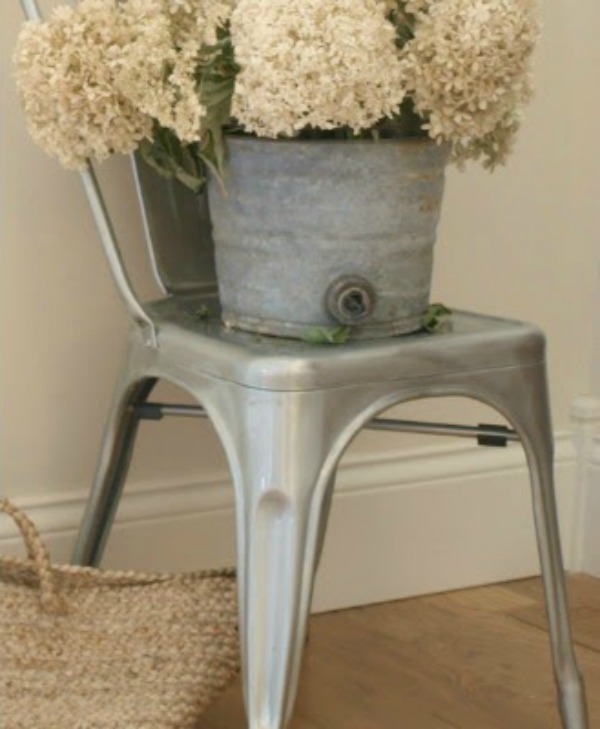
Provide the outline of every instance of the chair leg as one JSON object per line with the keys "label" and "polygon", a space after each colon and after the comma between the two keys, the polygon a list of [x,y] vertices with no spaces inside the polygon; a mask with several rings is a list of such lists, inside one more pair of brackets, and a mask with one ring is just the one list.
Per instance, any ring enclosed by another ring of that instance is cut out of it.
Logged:
{"label": "chair leg", "polygon": [[545,444],[539,443],[531,449],[530,462],[532,493],[537,539],[541,565],[555,674],[564,729],[589,729],[584,684],[578,668],[572,639],[559,530],[553,473],[553,455],[550,435]]}
{"label": "chair leg", "polygon": [[225,428],[214,418],[230,460],[236,493],[238,544],[238,570],[241,636],[244,671],[244,688],[249,729],[284,729],[292,713],[305,639],[316,565],[325,527],[327,497],[332,485],[336,465],[344,446],[349,440],[343,420],[346,403],[337,403],[342,395],[319,392],[271,392],[238,388],[233,402],[219,412],[229,411]]}
{"label": "chair leg", "polygon": [[326,488],[321,512],[317,545],[317,550],[315,564],[315,575],[320,567],[325,541],[328,523],[332,505],[335,486],[335,473],[331,478]]}
{"label": "chair leg", "polygon": [[533,507],[538,548],[540,559],[554,668],[563,727],[567,729],[589,729],[584,685],[577,663],[572,639],[560,538],[553,472],[553,438],[545,369],[543,364],[523,372],[516,371],[502,384],[497,373],[494,377],[503,390],[504,411],[518,430],[526,452],[530,470]]}
{"label": "chair leg", "polygon": [[76,564],[97,566],[100,562],[119,502],[131,459],[139,422],[134,406],[145,402],[157,380],[148,378],[117,388],[105,427],[104,435],[93,484],[80,527],[72,555],[72,563]]}

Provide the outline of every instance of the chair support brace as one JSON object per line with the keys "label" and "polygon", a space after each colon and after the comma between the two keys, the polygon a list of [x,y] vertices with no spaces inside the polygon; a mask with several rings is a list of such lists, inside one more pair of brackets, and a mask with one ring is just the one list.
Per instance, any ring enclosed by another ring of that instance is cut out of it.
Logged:
{"label": "chair support brace", "polygon": [[[506,447],[508,441],[519,441],[519,435],[513,430],[503,425],[483,424],[472,426],[381,418],[375,418],[364,427],[368,429],[401,432],[408,432],[434,435],[477,438],[478,444],[483,446],[498,447]],[[209,417],[206,411],[202,406],[190,405],[177,405],[162,403],[146,403],[135,406],[135,415],[142,420],[160,420],[165,416],[188,417]]]}

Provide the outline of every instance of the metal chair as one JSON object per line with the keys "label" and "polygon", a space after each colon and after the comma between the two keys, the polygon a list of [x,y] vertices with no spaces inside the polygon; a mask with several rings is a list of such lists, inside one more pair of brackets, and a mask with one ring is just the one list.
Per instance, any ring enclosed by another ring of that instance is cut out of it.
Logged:
{"label": "metal chair", "polygon": [[[249,729],[283,729],[292,715],[315,573],[325,532],[337,465],[345,449],[362,427],[477,437],[483,445],[520,439],[527,455],[559,703],[564,729],[588,729],[583,683],[577,667],[570,630],[553,482],[553,444],[546,380],[543,334],[532,325],[457,311],[445,332],[349,343],[341,347],[323,347],[230,331],[220,325],[218,316],[205,317],[207,309],[219,315],[205,198],[197,199],[178,185],[156,177],[132,160],[147,236],[154,241],[156,256],[150,258],[166,297],[142,305],[131,287],[92,167],[82,173],[82,180],[115,283],[130,316],[129,345],[109,415],[95,479],[73,555],[75,563],[98,564],[116,512],[140,420],[171,415],[209,416],[222,440],[232,472],[236,500],[240,625],[247,718]],[[419,423],[378,418],[378,414],[399,402],[442,396],[465,396],[491,405],[509,421],[514,429]],[[167,405],[147,402],[158,379],[167,379],[192,394],[202,406]],[[35,0],[20,0],[28,17],[40,17]]]}
{"label": "metal chair", "polygon": [[[207,301],[205,296],[188,295],[168,298],[144,307],[156,328],[156,347],[148,343],[137,323],[130,328],[129,350],[110,414],[96,478],[74,554],[75,561],[92,565],[100,558],[119,499],[139,418],[208,413],[221,437],[233,474],[237,515],[239,598],[247,716],[249,729],[283,729],[291,715],[298,678],[315,571],[326,525],[336,466],[345,448],[362,427],[468,434],[465,427],[377,419],[377,414],[397,403],[418,398],[454,395],[476,398],[494,407],[512,423],[516,431],[472,428],[481,439],[521,438],[531,470],[534,510],[561,711],[565,729],[588,728],[583,685],[578,671],[570,634],[552,474],[552,438],[546,386],[543,335],[531,325],[456,312],[450,330],[440,335],[419,334],[403,338],[350,344],[334,350],[227,331],[214,321],[199,321],[194,312]],[[158,378],[167,378],[192,394],[204,409],[144,403]]]}
{"label": "metal chair", "polygon": [[[222,440],[232,471],[236,497],[240,615],[248,721],[250,729],[283,729],[292,712],[315,572],[324,536],[337,464],[344,450],[362,427],[476,436],[485,444],[520,439],[526,451],[531,474],[535,517],[563,726],[569,729],[587,728],[584,692],[571,643],[552,476],[552,442],[542,333],[531,325],[467,313],[454,313],[450,328],[441,334],[422,334],[328,348],[225,330],[216,317],[204,318],[205,307],[219,313],[208,246],[186,261],[179,246],[206,223],[204,206],[176,184],[165,182],[136,164],[136,178],[148,231],[160,255],[154,266],[171,295],[143,307],[147,322],[131,321],[129,348],[111,410],[96,477],[73,557],[85,565],[99,562],[121,494],[139,420],[170,415],[209,415]],[[397,403],[419,398],[453,395],[475,398],[494,407],[512,423],[515,431],[489,427],[472,428],[377,418],[377,414]],[[147,403],[154,384],[163,377],[191,393],[203,407]],[[193,290],[185,276],[194,264],[206,274],[200,290]],[[168,210],[152,202],[157,196],[172,203]]]}

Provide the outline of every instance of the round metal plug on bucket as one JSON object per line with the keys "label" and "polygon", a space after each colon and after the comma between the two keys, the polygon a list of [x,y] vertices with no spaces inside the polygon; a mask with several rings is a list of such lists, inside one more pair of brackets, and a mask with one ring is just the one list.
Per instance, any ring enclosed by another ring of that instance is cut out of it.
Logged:
{"label": "round metal plug on bucket", "polygon": [[326,308],[333,319],[343,325],[351,326],[363,323],[373,314],[376,302],[376,296],[374,288],[368,281],[361,277],[355,276],[344,276],[333,282],[326,293]]}

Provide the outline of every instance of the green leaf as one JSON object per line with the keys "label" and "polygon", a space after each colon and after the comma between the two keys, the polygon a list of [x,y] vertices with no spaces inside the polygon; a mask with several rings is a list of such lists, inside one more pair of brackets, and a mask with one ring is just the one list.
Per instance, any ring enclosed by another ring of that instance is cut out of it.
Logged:
{"label": "green leaf", "polygon": [[230,115],[231,102],[234,84],[233,79],[213,79],[209,77],[204,77],[200,83],[200,97],[202,102],[207,108],[207,114],[209,118],[215,118],[219,120],[223,123],[227,121]]}
{"label": "green leaf", "polygon": [[194,312],[194,316],[198,319],[203,320],[209,318],[211,314],[211,310],[209,306],[205,304],[203,304]]}
{"label": "green leaf", "polygon": [[350,337],[351,331],[349,327],[336,327],[332,328],[326,327],[314,327],[305,331],[302,335],[302,340],[312,344],[323,345],[338,345],[346,343]]}
{"label": "green leaf", "polygon": [[223,194],[226,195],[226,188],[224,179],[225,173],[225,153],[223,136],[222,131],[220,126],[216,126],[206,130],[200,152],[200,156],[207,167],[213,172],[221,187]]}
{"label": "green leaf", "polygon": [[206,180],[204,164],[197,144],[184,145],[177,138],[174,133],[169,130],[156,125],[154,131],[152,141],[144,140],[139,147],[139,151],[143,159],[147,163],[160,174],[169,178],[175,178],[196,193],[201,190]]}
{"label": "green leaf", "polygon": [[233,50],[229,37],[217,43],[217,45],[206,49],[207,56],[199,71],[197,89],[200,101],[206,110],[202,126],[215,132],[230,121],[231,107],[236,73],[238,69],[233,60]]}
{"label": "green leaf", "polygon": [[214,78],[208,74],[201,78],[199,85],[200,100],[207,110],[202,123],[203,129],[203,141],[200,147],[200,155],[203,161],[212,171],[225,191],[224,179],[225,173],[225,148],[222,127],[227,124],[231,115],[231,105],[234,83],[234,78]]}
{"label": "green leaf", "polygon": [[428,306],[423,316],[422,325],[425,330],[429,332],[434,332],[439,330],[446,322],[452,311],[442,303],[433,303]]}

